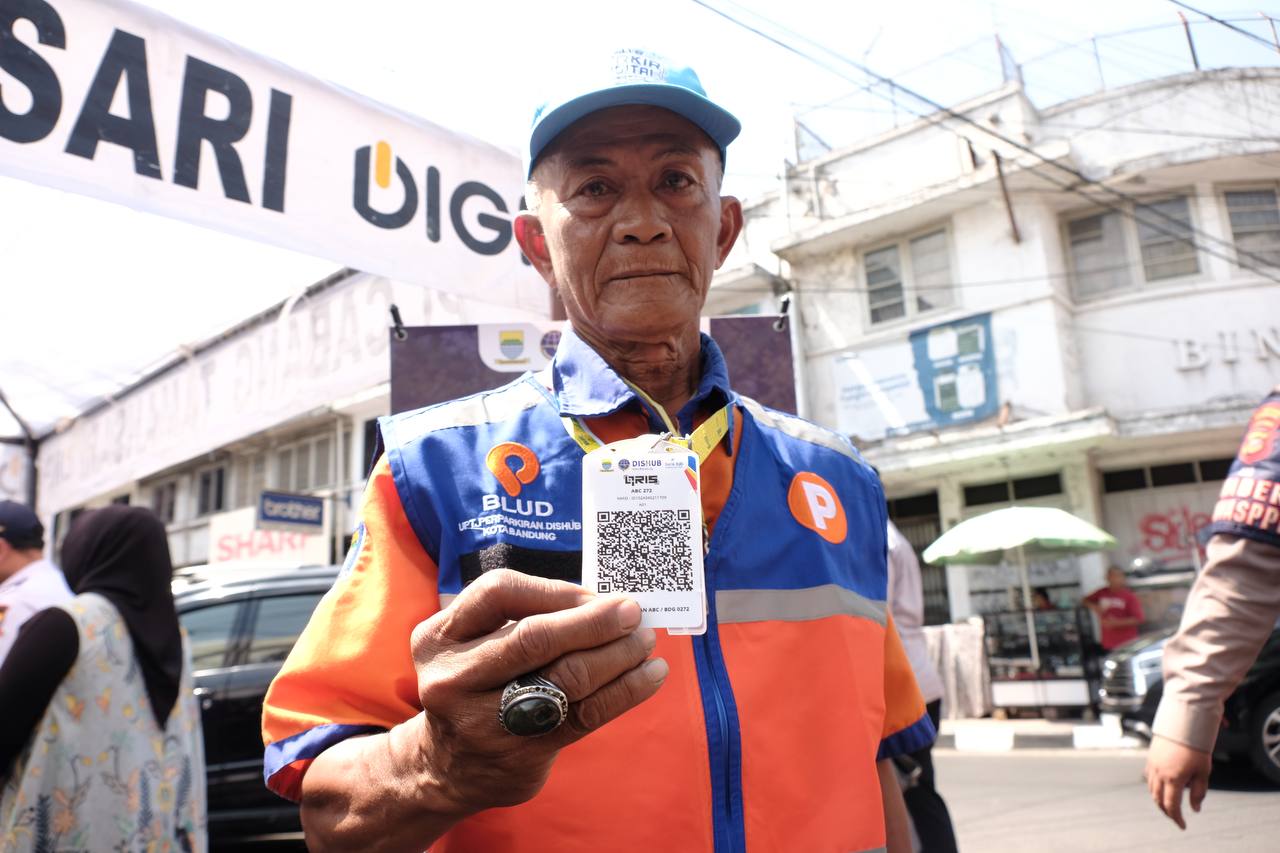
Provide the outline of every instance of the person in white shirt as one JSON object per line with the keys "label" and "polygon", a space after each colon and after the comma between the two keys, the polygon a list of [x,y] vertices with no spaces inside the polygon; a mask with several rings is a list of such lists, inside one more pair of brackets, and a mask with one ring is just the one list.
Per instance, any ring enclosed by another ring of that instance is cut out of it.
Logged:
{"label": "person in white shirt", "polygon": [[[913,546],[890,521],[887,526],[888,564],[888,605],[935,729],[939,722],[943,683],[929,656],[923,629],[924,602],[920,567]],[[930,745],[909,755],[922,770],[915,784],[904,792],[904,799],[923,853],[955,853],[957,846],[949,813],[944,801],[936,789]]]}
{"label": "person in white shirt", "polygon": [[62,572],[43,556],[43,526],[33,511],[24,505],[11,501],[0,501],[0,665],[4,661],[22,626],[30,617],[47,608],[70,602],[72,595]]}

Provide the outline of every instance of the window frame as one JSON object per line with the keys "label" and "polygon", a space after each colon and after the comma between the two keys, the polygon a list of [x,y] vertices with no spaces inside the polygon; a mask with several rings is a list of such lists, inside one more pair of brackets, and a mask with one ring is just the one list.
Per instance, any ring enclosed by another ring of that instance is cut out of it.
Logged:
{"label": "window frame", "polygon": [[[192,517],[196,519],[206,518],[211,515],[226,511],[229,507],[228,497],[230,483],[229,466],[225,461],[216,464],[203,467],[196,471],[193,478],[195,511]],[[201,506],[205,498],[205,476],[211,477],[210,486],[220,498],[214,507],[214,501],[210,501],[208,506]],[[216,476],[219,472],[221,476],[221,484],[216,484]]]}
{"label": "window frame", "polygon": [[[1201,230],[1196,188],[1192,186],[1148,194],[1136,199],[1137,204],[1151,205],[1177,198],[1185,198],[1188,212],[1189,238],[1193,245],[1196,271],[1152,279],[1147,279],[1147,266],[1142,254],[1142,244],[1134,211],[1134,202],[1126,202],[1115,207],[1094,206],[1068,210],[1059,214],[1058,229],[1062,247],[1064,265],[1068,272],[1071,298],[1076,303],[1086,303],[1161,287],[1204,279],[1207,273],[1204,252],[1196,243],[1195,232]],[[1124,251],[1122,266],[1126,272],[1127,282],[1125,286],[1082,295],[1079,291],[1079,278],[1070,230],[1072,223],[1112,212],[1121,217],[1120,228]],[[1225,196],[1219,208],[1225,210]]]}
{"label": "window frame", "polygon": [[[342,483],[343,460],[335,457],[335,433],[329,432],[317,433],[281,444],[271,449],[269,468],[272,475],[269,487],[296,493],[308,493],[338,488]],[[317,450],[324,441],[328,441],[328,482],[320,483],[315,481],[319,466],[317,462]],[[304,451],[307,458],[307,484],[299,487],[297,475],[300,449]],[[289,454],[289,461],[286,467],[282,462],[284,454]],[[287,479],[281,480],[284,467],[288,468]]]}
{"label": "window frame", "polygon": [[[160,481],[150,486],[148,505],[166,527],[178,522],[178,478],[172,477]],[[172,493],[168,505],[168,515],[162,512],[158,500],[160,492],[165,489],[170,489]]]}
{"label": "window frame", "polygon": [[[894,238],[873,243],[857,251],[858,274],[862,292],[862,324],[865,331],[871,332],[911,323],[918,317],[936,315],[961,306],[960,290],[956,282],[956,255],[951,220],[935,222],[926,227],[905,232]],[[951,281],[949,304],[924,309],[918,307],[917,277],[911,251],[912,242],[942,233],[946,247],[947,267]],[[874,307],[884,307],[872,304],[871,284],[868,277],[867,256],[891,248],[897,249],[903,315],[881,321],[873,321],[871,312]]]}
{"label": "window frame", "polygon": [[[1237,183],[1216,184],[1214,188],[1224,235],[1229,236],[1231,245],[1231,263],[1234,271],[1251,275],[1259,275],[1254,271],[1241,264],[1239,258],[1235,232],[1231,224],[1231,213],[1227,200],[1227,193],[1245,192],[1265,190],[1273,192],[1277,200],[1277,207],[1280,208],[1280,181],[1245,181]],[[1280,263],[1276,263],[1268,269],[1280,269]]]}

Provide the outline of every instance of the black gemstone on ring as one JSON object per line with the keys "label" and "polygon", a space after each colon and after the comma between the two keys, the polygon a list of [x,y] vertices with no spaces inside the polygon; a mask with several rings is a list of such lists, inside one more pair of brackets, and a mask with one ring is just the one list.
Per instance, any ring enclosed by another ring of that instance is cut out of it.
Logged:
{"label": "black gemstone on ring", "polygon": [[499,710],[499,721],[503,728],[513,735],[533,737],[547,734],[559,727],[567,715],[568,709],[567,697],[559,688],[547,679],[534,675],[527,675],[513,681],[504,689]]}

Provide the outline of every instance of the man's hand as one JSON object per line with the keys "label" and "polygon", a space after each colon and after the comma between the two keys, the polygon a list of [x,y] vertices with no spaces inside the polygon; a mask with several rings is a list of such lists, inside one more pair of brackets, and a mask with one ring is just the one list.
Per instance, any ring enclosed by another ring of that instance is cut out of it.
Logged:
{"label": "man's hand", "polygon": [[1183,790],[1189,787],[1190,791],[1189,801],[1192,809],[1198,813],[1207,790],[1212,760],[1211,755],[1157,735],[1153,737],[1149,748],[1145,773],[1147,783],[1153,799],[1158,808],[1184,831],[1186,826],[1182,813],[1182,800]]}
{"label": "man's hand", "polygon": [[[447,608],[420,624],[413,633],[412,646],[424,714],[422,720],[423,760],[461,814],[524,802],[541,790],[558,751],[654,695],[668,672],[667,664],[660,659],[645,662],[657,639],[651,629],[638,629],[641,611],[633,601],[618,597],[598,597],[573,584],[547,580],[510,571],[492,571],[475,581]],[[569,716],[558,730],[536,739],[507,734],[497,721],[502,688],[515,677],[537,670],[564,690],[570,704]]]}
{"label": "man's hand", "polygon": [[[654,695],[669,671],[662,659],[646,660],[657,639],[651,629],[638,629],[640,610],[634,602],[618,597],[598,597],[573,584],[502,570],[485,573],[443,610],[416,626],[411,642],[423,712],[383,734],[349,738],[325,750],[314,760],[303,780],[301,816],[310,849],[318,851],[422,851],[459,821],[481,810],[524,802],[541,790],[559,750]],[[536,671],[557,683],[571,703],[569,715],[559,729],[543,737],[527,738],[508,734],[497,721],[502,688],[517,676]]]}

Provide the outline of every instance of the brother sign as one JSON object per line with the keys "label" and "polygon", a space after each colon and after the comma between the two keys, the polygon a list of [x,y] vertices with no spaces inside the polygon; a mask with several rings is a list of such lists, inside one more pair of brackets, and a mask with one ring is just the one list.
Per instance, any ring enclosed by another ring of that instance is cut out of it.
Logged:
{"label": "brother sign", "polygon": [[275,492],[263,492],[260,497],[258,508],[258,528],[288,528],[309,531],[318,531],[323,528],[324,518],[324,498]]}

